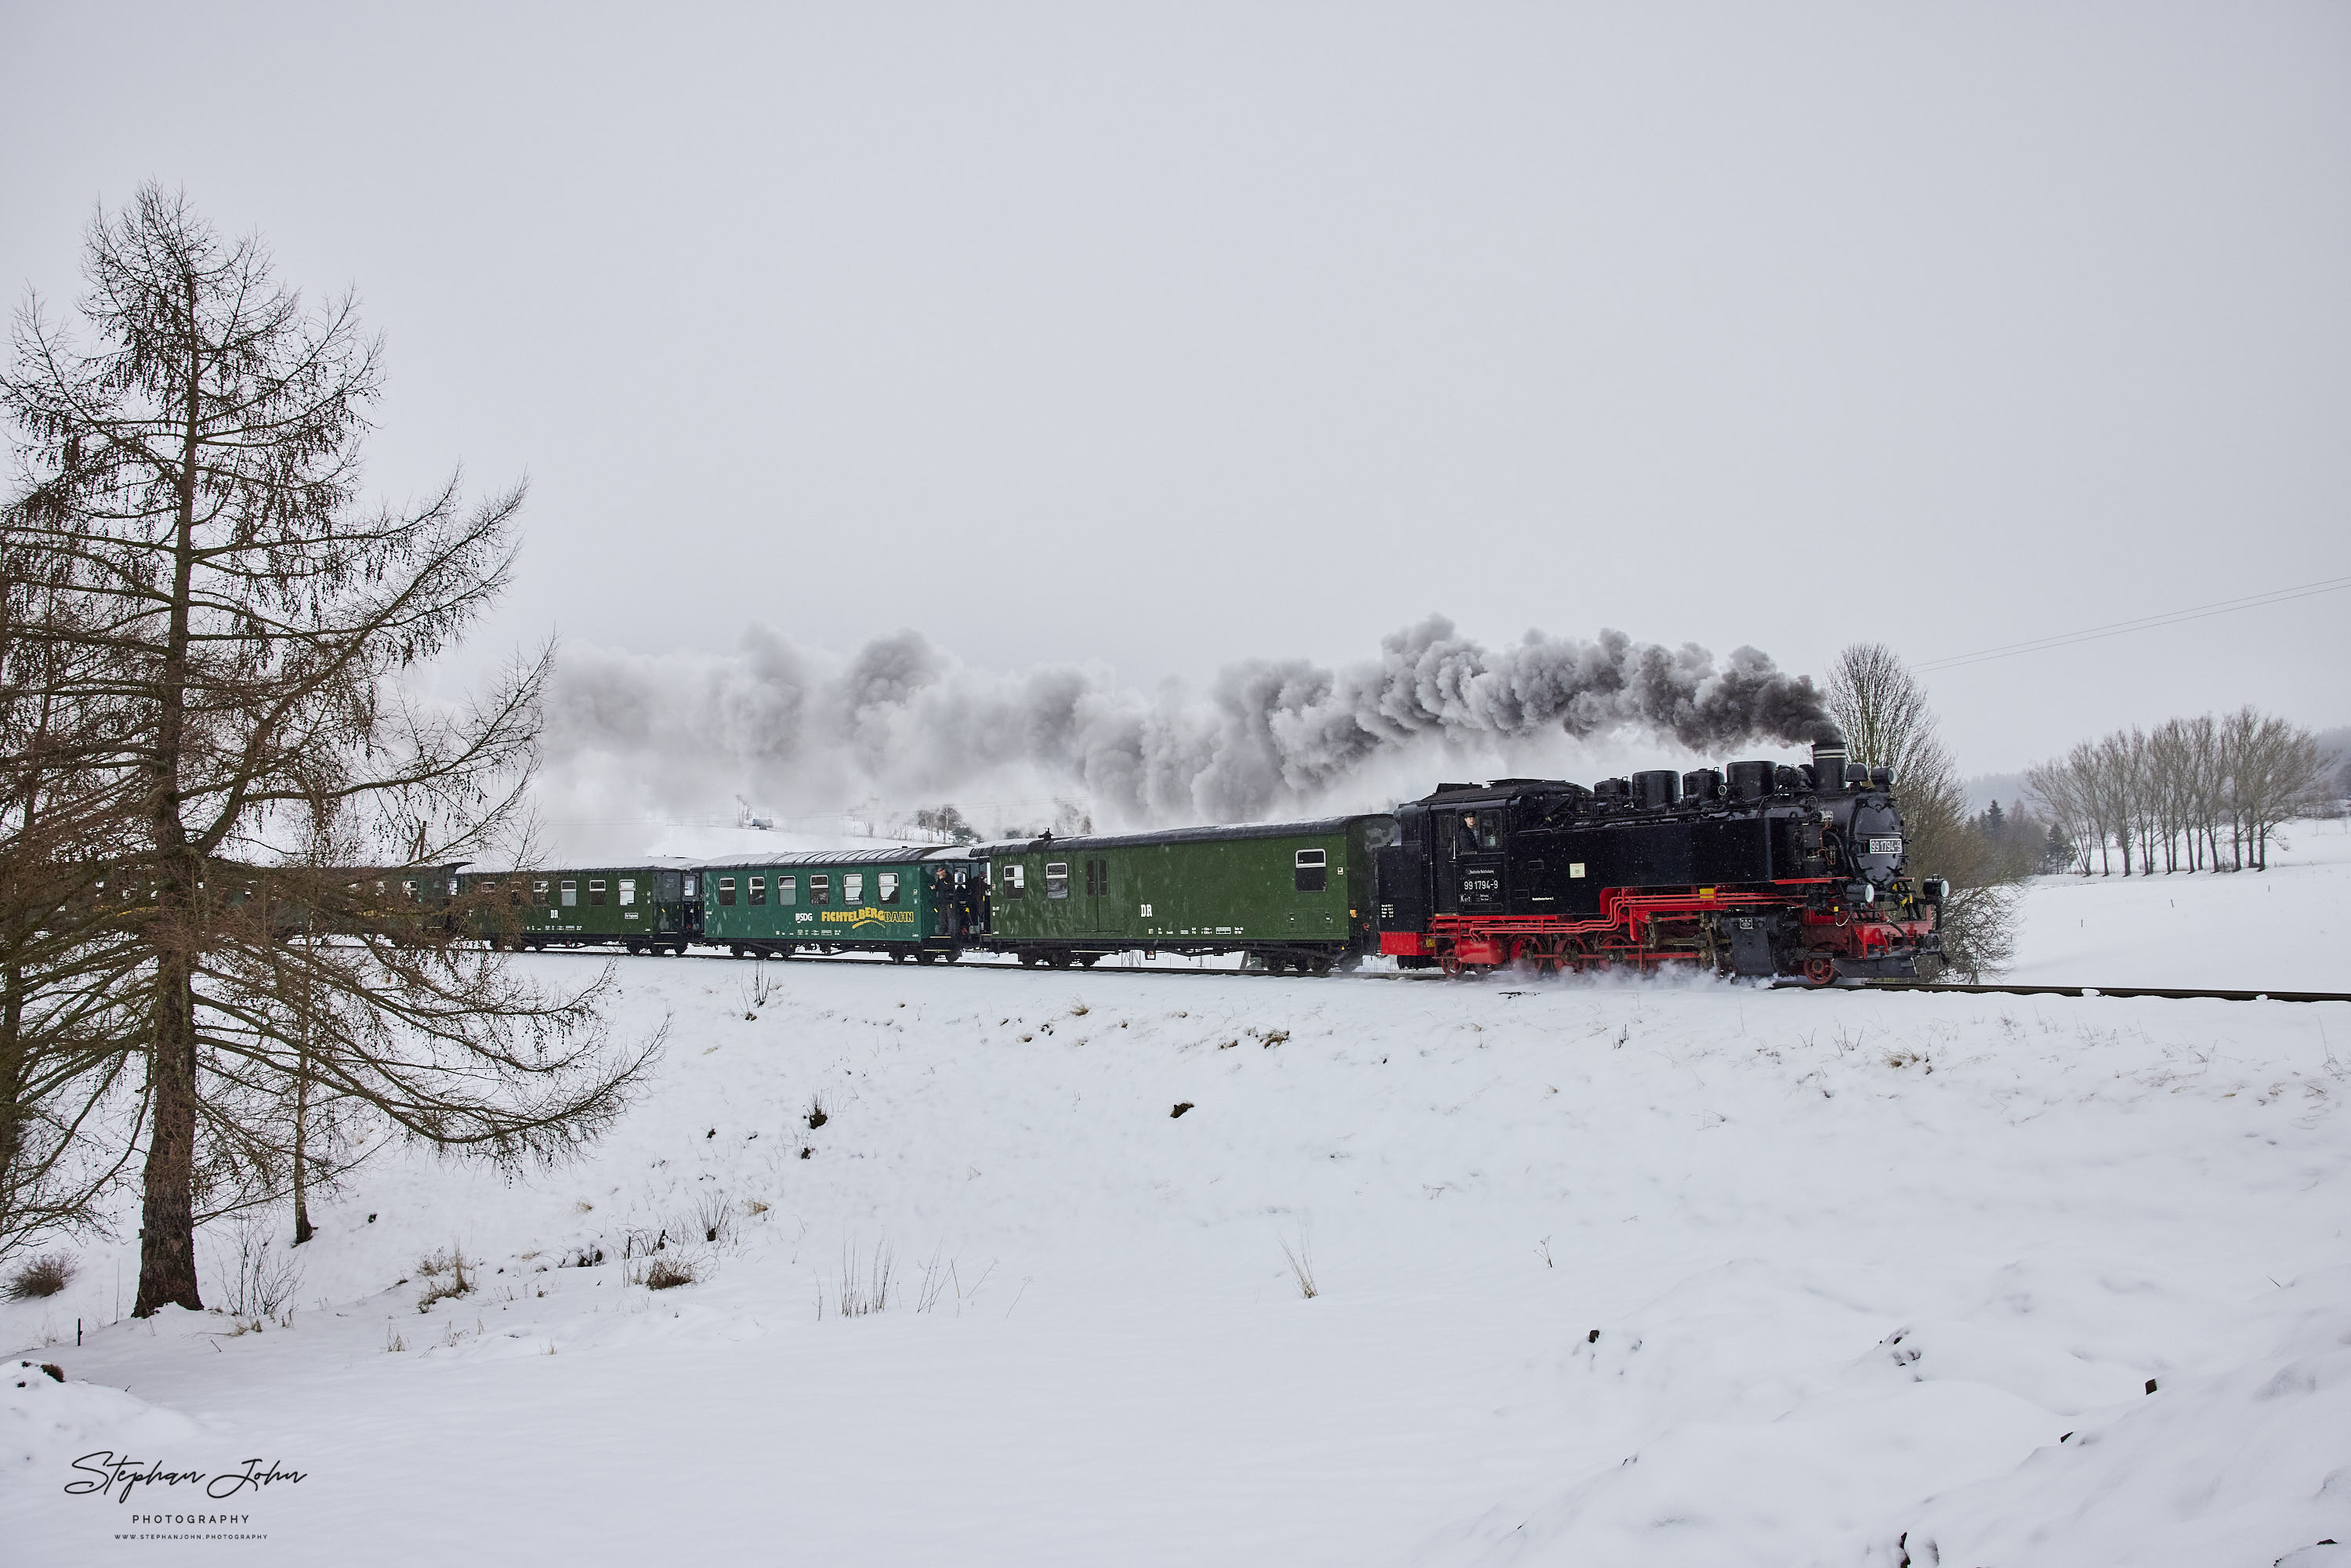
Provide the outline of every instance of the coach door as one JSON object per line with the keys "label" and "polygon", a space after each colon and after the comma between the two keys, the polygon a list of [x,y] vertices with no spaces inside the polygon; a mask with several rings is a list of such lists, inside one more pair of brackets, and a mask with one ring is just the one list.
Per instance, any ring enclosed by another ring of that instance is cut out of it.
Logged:
{"label": "coach door", "polygon": [[1084,861],[1085,889],[1092,913],[1092,929],[1097,933],[1120,933],[1126,929],[1124,906],[1113,891],[1110,862],[1105,858],[1089,858]]}
{"label": "coach door", "polygon": [[1499,915],[1505,912],[1504,809],[1497,804],[1449,810],[1438,817],[1446,839],[1438,856],[1438,913],[1468,915]]}

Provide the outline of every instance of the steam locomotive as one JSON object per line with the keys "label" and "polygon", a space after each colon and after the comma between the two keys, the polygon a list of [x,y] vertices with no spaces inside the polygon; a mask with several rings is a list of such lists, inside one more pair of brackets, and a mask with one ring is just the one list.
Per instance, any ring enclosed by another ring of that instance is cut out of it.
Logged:
{"label": "steam locomotive", "polygon": [[1671,961],[1693,961],[1729,975],[1800,977],[1815,985],[1847,978],[1930,977],[1941,967],[1938,922],[1947,888],[1939,879],[1905,879],[1906,837],[1887,772],[1851,763],[1841,737],[1816,742],[1812,762],[1799,767],[1751,760],[1681,774],[1652,770],[1585,787],[1556,780],[1500,779],[1483,785],[1448,784],[1396,810],[1397,840],[1376,853],[1378,948],[1405,966],[1471,973],[1524,962],[1541,971],[1624,964],[1646,970]]}

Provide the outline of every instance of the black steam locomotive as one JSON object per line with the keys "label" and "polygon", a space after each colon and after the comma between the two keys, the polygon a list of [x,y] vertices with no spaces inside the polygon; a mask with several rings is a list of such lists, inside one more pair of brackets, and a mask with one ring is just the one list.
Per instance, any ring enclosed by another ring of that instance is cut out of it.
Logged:
{"label": "black steam locomotive", "polygon": [[1801,977],[1816,985],[1844,978],[1930,977],[1941,967],[1937,927],[1944,884],[1905,878],[1906,838],[1886,771],[1850,763],[1842,739],[1826,739],[1802,767],[1749,761],[1690,772],[1648,771],[1585,787],[1556,780],[1500,779],[1483,785],[1448,784],[1396,810],[1397,841],[1377,852],[1379,950],[1406,966],[1464,973],[1526,962],[1543,971],[1691,961],[1733,975]]}

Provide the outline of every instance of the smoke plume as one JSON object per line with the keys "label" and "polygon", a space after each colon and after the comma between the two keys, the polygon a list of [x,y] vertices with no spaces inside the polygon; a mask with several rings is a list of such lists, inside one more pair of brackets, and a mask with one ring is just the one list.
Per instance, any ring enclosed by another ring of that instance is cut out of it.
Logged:
{"label": "smoke plume", "polygon": [[1613,630],[1590,642],[1529,632],[1518,643],[1489,651],[1436,616],[1384,638],[1378,657],[1333,670],[1303,661],[1242,661],[1225,666],[1203,696],[1170,685],[1150,696],[1119,685],[1102,667],[1057,664],[1008,674],[968,668],[911,630],[873,640],[844,661],[795,646],[765,626],[749,629],[732,655],[647,656],[589,648],[564,653],[549,697],[546,735],[549,783],[559,790],[633,800],[640,810],[703,807],[736,794],[802,810],[877,797],[909,805],[1022,785],[1081,795],[1106,825],[1257,820],[1343,797],[1376,766],[1405,756],[1561,737],[1584,741],[1635,731],[1706,757],[1759,742],[1802,742],[1826,721],[1822,695],[1808,678],[1782,674],[1762,652],[1741,646],[1721,665],[1702,647],[1641,644]]}

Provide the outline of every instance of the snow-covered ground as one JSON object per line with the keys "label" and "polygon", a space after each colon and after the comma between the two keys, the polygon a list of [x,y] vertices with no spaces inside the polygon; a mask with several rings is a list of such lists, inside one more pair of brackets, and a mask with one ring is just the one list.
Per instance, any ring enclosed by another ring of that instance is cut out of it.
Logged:
{"label": "snow-covered ground", "polygon": [[2273,842],[2269,871],[2262,873],[2040,877],[2030,884],[2019,929],[2018,959],[2001,977],[2040,983],[2351,991],[2351,819],[2292,822]]}
{"label": "snow-covered ground", "polygon": [[[1761,991],[1711,981],[1548,984],[799,963],[694,958],[625,961],[622,1025],[672,1030],[657,1084],[581,1164],[516,1181],[394,1148],[365,1163],[319,1213],[290,1324],[242,1334],[220,1313],[123,1322],[136,1242],[88,1249],[66,1293],[0,1307],[0,1340],[67,1375],[0,1377],[0,1560],[141,1563],[177,1548],[118,1535],[230,1533],[207,1560],[265,1563],[1437,1563],[2320,1564],[2351,1539],[2351,1255],[2345,1247],[2351,1005]],[[2039,884],[2030,894],[2021,977],[2338,989],[2351,841],[2312,824],[2269,874]],[[69,1495],[76,1458],[101,1451],[207,1478]],[[421,1311],[423,1259],[463,1248],[476,1288]],[[630,1239],[664,1235],[699,1282],[651,1292]],[[871,1288],[877,1254],[893,1263],[885,1310],[841,1317],[842,1284]],[[202,1498],[255,1459],[301,1478]],[[601,960],[544,954],[524,961],[574,975]],[[152,1527],[133,1520],[193,1514],[245,1522]]]}

